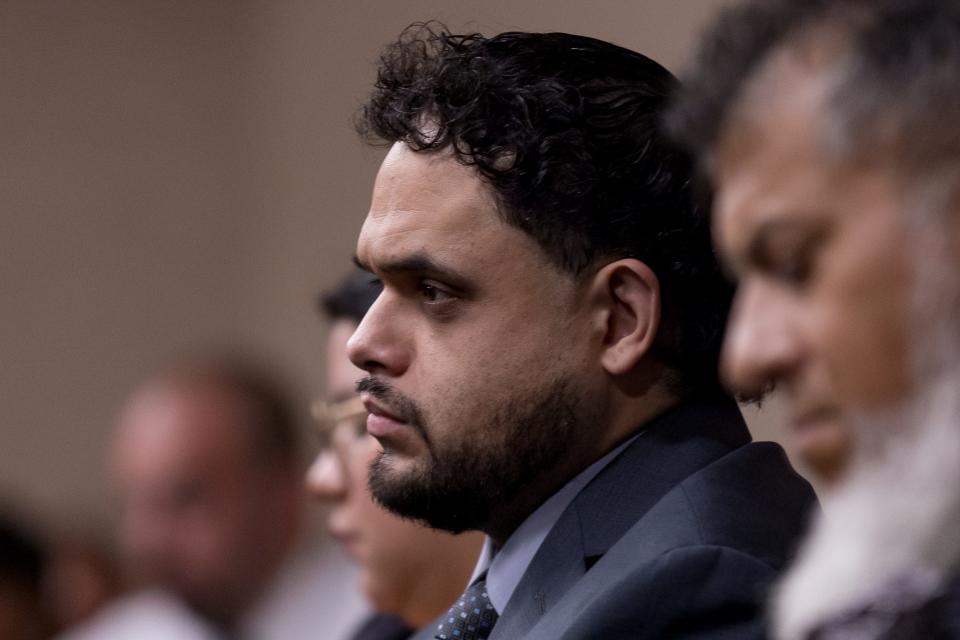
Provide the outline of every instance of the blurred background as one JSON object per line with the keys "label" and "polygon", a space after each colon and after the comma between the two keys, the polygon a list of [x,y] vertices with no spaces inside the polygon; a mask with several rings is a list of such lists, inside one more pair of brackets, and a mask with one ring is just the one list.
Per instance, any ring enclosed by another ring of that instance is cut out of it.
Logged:
{"label": "blurred background", "polygon": [[[143,376],[173,355],[197,348],[226,347],[255,355],[278,370],[302,407],[321,384],[324,326],[316,311],[316,293],[331,286],[347,270],[382,150],[366,148],[352,132],[351,117],[368,93],[378,52],[409,23],[436,17],[454,30],[477,30],[489,34],[507,30],[566,31],[598,37],[647,53],[675,71],[681,68],[699,31],[722,0],[484,0],[408,0],[397,2],[362,0],[2,0],[0,7],[0,291],[4,306],[0,322],[0,504],[44,530],[110,531],[112,507],[103,472],[106,442],[122,400]],[[757,436],[770,437],[764,418],[751,417]]]}

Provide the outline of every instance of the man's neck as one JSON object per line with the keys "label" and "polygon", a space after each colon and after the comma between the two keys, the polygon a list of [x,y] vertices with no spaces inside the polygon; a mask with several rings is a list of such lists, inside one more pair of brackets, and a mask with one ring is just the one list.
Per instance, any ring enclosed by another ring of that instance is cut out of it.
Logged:
{"label": "man's neck", "polygon": [[585,442],[573,452],[559,460],[553,469],[546,470],[533,480],[525,484],[519,493],[506,502],[483,531],[491,538],[495,549],[500,549],[519,526],[547,500],[580,473],[622,443],[642,430],[646,424],[678,403],[680,399],[674,394],[654,388],[639,398],[619,397],[613,405],[615,410],[607,421],[607,427],[599,435],[595,433],[590,434],[592,442]]}

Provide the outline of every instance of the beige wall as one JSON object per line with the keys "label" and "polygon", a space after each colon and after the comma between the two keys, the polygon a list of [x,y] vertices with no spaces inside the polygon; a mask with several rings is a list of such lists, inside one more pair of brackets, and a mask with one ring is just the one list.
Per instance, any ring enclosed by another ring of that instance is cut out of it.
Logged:
{"label": "beige wall", "polygon": [[572,31],[607,39],[644,51],[675,69],[685,57],[699,27],[721,0],[525,1],[216,0],[167,2],[123,0],[7,0],[0,5],[0,144],[0,293],[4,304],[0,330],[0,407],[0,496],[49,522],[102,521],[110,509],[100,477],[103,446],[118,402],[138,377],[172,351],[210,343],[237,343],[279,362],[303,398],[319,382],[322,327],[313,312],[313,297],[346,270],[381,151],[366,149],[354,138],[348,121],[366,94],[378,50],[410,22],[435,17],[454,27],[494,32],[511,29]]}
{"label": "beige wall", "polygon": [[244,260],[236,221],[254,215],[243,186],[249,165],[238,104],[246,62],[245,39],[226,3],[194,2],[168,3],[13,1],[0,4],[0,247],[0,295],[4,304],[0,329],[0,402],[4,419],[0,435],[0,496],[47,517],[101,517],[106,504],[98,477],[105,431],[118,402],[135,377],[173,348],[215,338],[230,341],[242,302],[235,267]]}

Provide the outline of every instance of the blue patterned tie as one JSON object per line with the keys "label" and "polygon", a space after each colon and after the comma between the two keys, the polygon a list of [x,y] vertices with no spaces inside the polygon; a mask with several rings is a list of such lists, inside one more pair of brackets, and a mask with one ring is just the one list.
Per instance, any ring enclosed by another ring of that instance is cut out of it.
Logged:
{"label": "blue patterned tie", "polygon": [[485,578],[482,578],[472,584],[449,610],[437,628],[434,636],[434,640],[486,640],[498,618],[498,614],[491,603],[487,593]]}

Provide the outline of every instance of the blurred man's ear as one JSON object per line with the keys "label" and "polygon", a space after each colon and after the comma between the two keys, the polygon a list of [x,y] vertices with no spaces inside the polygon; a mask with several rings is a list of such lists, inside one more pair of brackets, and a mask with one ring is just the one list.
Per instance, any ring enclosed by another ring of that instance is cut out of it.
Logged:
{"label": "blurred man's ear", "polygon": [[636,259],[621,259],[606,265],[594,275],[591,296],[601,312],[603,337],[601,364],[608,373],[617,376],[630,373],[650,350],[655,340],[660,320],[661,306],[659,283],[657,277],[647,265]]}

